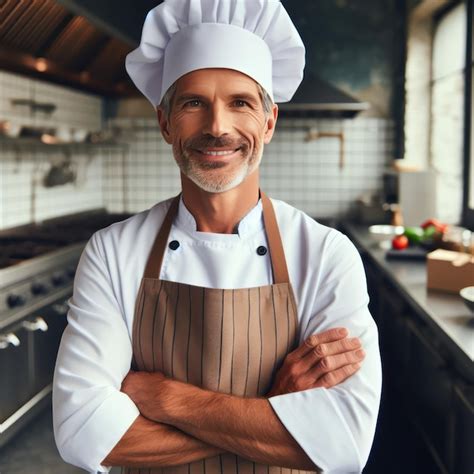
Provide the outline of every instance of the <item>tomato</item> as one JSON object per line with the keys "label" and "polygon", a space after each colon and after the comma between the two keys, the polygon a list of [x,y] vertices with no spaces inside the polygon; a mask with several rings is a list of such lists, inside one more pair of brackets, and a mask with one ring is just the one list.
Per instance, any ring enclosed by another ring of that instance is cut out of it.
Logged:
{"label": "tomato", "polygon": [[409,245],[409,240],[407,236],[403,235],[399,235],[395,237],[394,237],[392,241],[392,248],[398,250],[402,250],[408,247]]}

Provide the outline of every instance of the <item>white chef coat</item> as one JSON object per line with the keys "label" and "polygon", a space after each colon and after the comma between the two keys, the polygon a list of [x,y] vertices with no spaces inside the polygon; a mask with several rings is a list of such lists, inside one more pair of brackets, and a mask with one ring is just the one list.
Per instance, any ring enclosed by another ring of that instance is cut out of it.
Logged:
{"label": "white chef coat", "polygon": [[[171,202],[167,200],[149,209],[97,232],[91,237],[81,256],[74,283],[73,295],[69,300],[68,324],[61,340],[53,381],[53,419],[56,444],[63,459],[90,472],[108,472],[111,468],[100,464],[139,415],[136,405],[119,387],[130,369],[132,356],[132,332],[135,301],[151,247]],[[269,400],[277,416],[310,458],[326,472],[359,473],[367,461],[374,435],[381,393],[381,370],[377,328],[367,308],[368,298],[364,269],[357,250],[347,237],[337,230],[325,226],[284,202],[272,199],[282,238],[290,278],[296,297],[299,326],[299,344],[312,334],[334,327],[347,327],[350,336],[360,338],[366,355],[360,370],[346,381],[330,389],[318,388],[273,397]],[[196,231],[196,222],[181,200],[178,213],[170,232],[169,241],[176,240],[181,245],[175,250],[166,248],[160,279],[200,286],[231,289],[272,284],[269,252],[260,256],[255,249],[268,244],[264,230],[261,200],[240,222],[236,234],[217,234]]]}

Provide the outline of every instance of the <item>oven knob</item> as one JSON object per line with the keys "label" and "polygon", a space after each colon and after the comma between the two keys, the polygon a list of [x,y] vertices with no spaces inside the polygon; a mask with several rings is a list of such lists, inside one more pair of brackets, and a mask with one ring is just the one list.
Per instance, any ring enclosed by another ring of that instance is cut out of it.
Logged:
{"label": "oven knob", "polygon": [[64,275],[60,274],[56,274],[51,277],[51,280],[54,286],[59,286],[65,283],[65,280]]}
{"label": "oven knob", "polygon": [[48,293],[48,289],[47,289],[46,285],[45,285],[41,283],[33,283],[31,287],[31,293],[34,295],[40,295]]}
{"label": "oven knob", "polygon": [[24,305],[26,301],[24,297],[22,295],[10,294],[7,298],[7,303],[10,308],[12,308]]}

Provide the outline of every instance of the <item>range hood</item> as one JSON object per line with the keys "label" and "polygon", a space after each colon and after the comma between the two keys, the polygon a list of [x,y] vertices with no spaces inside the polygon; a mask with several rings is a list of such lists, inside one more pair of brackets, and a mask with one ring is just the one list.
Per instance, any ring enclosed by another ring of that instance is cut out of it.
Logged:
{"label": "range hood", "polygon": [[126,54],[134,47],[131,41],[115,32],[97,26],[95,22],[54,0],[2,0],[0,4],[0,69],[14,72],[110,97],[122,97],[134,93],[135,89],[125,72],[124,62]]}
{"label": "range hood", "polygon": [[299,88],[290,102],[279,105],[280,115],[286,117],[312,117],[317,118],[321,117],[332,118],[351,118],[360,112],[369,109],[370,103],[359,101],[351,96],[314,75],[308,72],[305,76]]}

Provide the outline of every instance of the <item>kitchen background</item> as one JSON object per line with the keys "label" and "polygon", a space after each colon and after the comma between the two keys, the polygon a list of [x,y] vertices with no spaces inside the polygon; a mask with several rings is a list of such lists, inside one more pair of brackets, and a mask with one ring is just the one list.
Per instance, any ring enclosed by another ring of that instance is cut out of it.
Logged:
{"label": "kitchen background", "polygon": [[[441,0],[329,0],[283,2],[303,38],[307,51],[306,80],[292,104],[311,104],[310,110],[283,106],[273,142],[266,147],[261,170],[262,187],[270,196],[284,200],[314,217],[351,234],[345,224],[387,224],[399,217],[399,200],[411,203],[401,207],[402,216],[410,216],[415,208],[457,228],[474,228],[474,185],[467,183],[474,173],[469,150],[470,137],[472,44],[472,6],[470,2]],[[161,138],[153,108],[135,92],[123,68],[124,55],[138,44],[145,12],[160,2],[143,0],[132,2],[77,0],[6,0],[0,3],[0,237],[3,249],[12,247],[11,235],[20,231],[32,233],[52,220],[100,211],[116,218],[136,213],[179,192],[179,174],[168,145]],[[457,433],[454,414],[446,422],[451,434],[446,439],[429,441],[430,428],[424,431],[421,454],[410,454],[397,464],[395,453],[402,445],[395,426],[390,435],[391,447],[377,439],[366,472],[386,472],[399,467],[412,472],[473,472],[472,458],[458,455],[455,447],[472,440],[472,361],[474,334],[466,316],[444,343],[450,347],[462,340],[461,367],[451,379],[461,380],[470,421]],[[0,452],[0,472],[83,472],[62,462],[54,448],[46,404],[37,416],[13,429],[0,418],[0,433],[14,433]],[[418,173],[417,188],[404,196],[391,196],[388,177],[395,161],[402,173]],[[0,331],[11,335],[20,319],[10,304],[0,306]],[[10,296],[14,272],[0,273],[0,296]],[[440,301],[458,316],[467,312],[460,298]],[[374,319],[381,293],[388,290],[370,287]],[[36,455],[37,468],[25,467],[25,451]],[[24,426],[34,427],[42,443],[37,445]],[[59,298],[63,305],[71,282],[67,281]],[[71,235],[79,231],[71,224],[60,231]],[[432,309],[423,282],[423,305]],[[0,388],[0,403],[8,397],[6,385]],[[67,260],[68,269],[74,266],[78,251]],[[353,239],[364,253],[364,238],[357,240],[355,231]],[[0,368],[7,368],[0,351]],[[46,448],[44,439],[50,439],[52,445]],[[381,409],[381,425],[386,421]]]}

